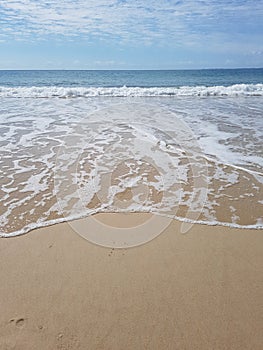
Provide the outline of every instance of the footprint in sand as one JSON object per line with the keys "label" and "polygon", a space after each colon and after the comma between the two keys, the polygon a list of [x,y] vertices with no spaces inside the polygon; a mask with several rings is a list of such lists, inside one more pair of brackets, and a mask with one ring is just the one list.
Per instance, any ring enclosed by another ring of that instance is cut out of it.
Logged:
{"label": "footprint in sand", "polygon": [[23,318],[19,318],[21,319],[17,319],[15,323],[16,327],[21,328],[23,328],[25,324],[25,319]]}
{"label": "footprint in sand", "polygon": [[112,248],[109,254],[108,255],[108,256],[112,256],[112,255],[114,252],[114,248]]}
{"label": "footprint in sand", "polygon": [[18,328],[23,328],[25,324],[25,319],[23,318],[20,318],[16,319],[12,319],[8,322],[13,324]]}

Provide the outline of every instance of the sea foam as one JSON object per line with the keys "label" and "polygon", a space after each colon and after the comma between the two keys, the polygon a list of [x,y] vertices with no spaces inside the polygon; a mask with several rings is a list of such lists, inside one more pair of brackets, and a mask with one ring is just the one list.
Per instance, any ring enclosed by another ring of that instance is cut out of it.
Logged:
{"label": "sea foam", "polygon": [[263,84],[237,84],[229,86],[192,86],[170,87],[129,87],[125,86],[119,87],[57,87],[53,86],[39,87],[34,86],[30,87],[12,87],[0,86],[0,97],[32,98],[65,98],[88,97],[106,96],[111,97],[145,97],[190,96],[199,96],[203,97],[212,96],[263,96]]}
{"label": "sea foam", "polygon": [[[21,234],[38,227],[87,216],[97,212],[149,212],[190,222],[227,225],[233,227],[262,228],[262,183],[263,179],[262,148],[262,99],[257,97],[243,98],[198,98],[194,97],[174,99],[165,98],[129,100],[120,98],[114,105],[111,99],[69,99],[3,98],[0,119],[1,173],[1,193],[0,236],[4,237]],[[220,213],[224,207],[224,216]]]}

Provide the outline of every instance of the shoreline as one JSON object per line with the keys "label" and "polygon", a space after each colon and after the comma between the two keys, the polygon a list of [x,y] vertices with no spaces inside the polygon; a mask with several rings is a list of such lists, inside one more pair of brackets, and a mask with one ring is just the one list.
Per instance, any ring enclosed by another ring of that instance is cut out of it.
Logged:
{"label": "shoreline", "polygon": [[[263,236],[261,230],[251,230],[194,224],[186,235],[180,233],[180,222],[173,220],[163,233],[148,243],[131,249],[106,248],[91,243],[76,234],[68,223],[62,223],[34,230],[23,236],[0,240],[0,250],[1,276],[0,297],[2,301],[0,319],[0,347],[4,349],[88,349],[180,349],[261,349],[263,338],[261,331],[263,316],[260,310],[262,299]],[[119,219],[113,214],[107,214],[104,218],[97,215],[97,219],[115,227],[122,225],[137,225],[144,221],[143,214],[131,214]]]}
{"label": "shoreline", "polygon": [[[234,223],[214,221],[204,221],[200,220],[198,221],[194,221],[190,219],[169,215],[147,211],[138,211],[120,212],[122,211],[116,212],[99,211],[97,212],[77,217],[61,218],[56,219],[49,221],[45,221],[42,223],[43,225],[31,228],[23,232],[23,230],[8,234],[0,232],[0,238],[11,238],[23,236],[41,229],[48,228],[51,226],[84,220],[99,215],[131,215],[129,214],[143,215],[147,214],[167,218],[167,220],[176,221],[182,224],[185,223],[192,225],[200,225],[212,227],[215,226],[224,227],[232,229],[245,230],[254,230],[259,231],[263,230],[263,224],[241,225]],[[36,225],[34,222],[32,225]]]}

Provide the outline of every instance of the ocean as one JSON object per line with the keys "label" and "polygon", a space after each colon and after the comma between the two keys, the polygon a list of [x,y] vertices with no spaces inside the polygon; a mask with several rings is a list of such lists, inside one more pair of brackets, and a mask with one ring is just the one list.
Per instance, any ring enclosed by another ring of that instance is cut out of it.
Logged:
{"label": "ocean", "polygon": [[1,155],[0,236],[5,237],[20,235],[36,228],[87,216],[99,212],[149,212],[187,222],[245,228],[263,228],[263,146],[263,69],[210,69],[212,70],[129,71],[0,71],[0,133]]}

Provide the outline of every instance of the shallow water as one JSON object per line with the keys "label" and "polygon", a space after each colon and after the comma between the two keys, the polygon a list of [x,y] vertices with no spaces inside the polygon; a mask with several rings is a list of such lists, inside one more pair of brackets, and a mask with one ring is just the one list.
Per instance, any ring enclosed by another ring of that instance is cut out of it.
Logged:
{"label": "shallow water", "polygon": [[231,226],[262,228],[263,181],[262,142],[262,120],[263,101],[261,97],[200,97],[196,96],[176,97],[128,98],[105,97],[87,98],[1,98],[0,130],[1,160],[1,199],[0,204],[1,236],[22,234],[34,228],[70,219],[84,217],[96,212],[145,211],[189,221],[210,224],[223,224]]}

